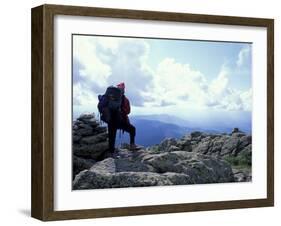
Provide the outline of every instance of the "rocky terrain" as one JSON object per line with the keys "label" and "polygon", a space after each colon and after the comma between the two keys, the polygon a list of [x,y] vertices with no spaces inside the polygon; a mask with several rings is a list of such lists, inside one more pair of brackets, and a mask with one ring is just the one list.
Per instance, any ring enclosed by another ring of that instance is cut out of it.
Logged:
{"label": "rocky terrain", "polygon": [[73,189],[86,189],[107,188],[130,187],[165,185],[199,184],[212,183],[237,182],[244,182],[251,181],[251,136],[242,132],[237,128],[233,129],[232,134],[209,134],[196,131],[186,135],[179,139],[171,138],[164,139],[160,144],[135,151],[130,151],[128,145],[124,144],[117,149],[117,154],[113,157],[108,155],[107,150],[108,146],[106,126],[101,126],[93,114],[83,114],[77,120],[73,122]]}

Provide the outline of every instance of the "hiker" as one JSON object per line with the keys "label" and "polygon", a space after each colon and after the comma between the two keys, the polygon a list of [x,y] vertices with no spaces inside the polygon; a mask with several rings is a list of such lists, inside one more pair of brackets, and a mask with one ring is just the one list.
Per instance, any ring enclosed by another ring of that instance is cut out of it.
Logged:
{"label": "hiker", "polygon": [[130,123],[128,116],[130,112],[130,103],[128,99],[125,95],[125,83],[121,83],[114,87],[112,86],[107,88],[106,92],[103,96],[99,95],[99,102],[98,107],[101,114],[101,120],[107,123],[108,125],[109,150],[113,154],[115,150],[115,144],[117,129],[121,129],[121,130],[129,133],[130,137],[130,150],[134,150],[138,148],[135,143],[136,128]]}

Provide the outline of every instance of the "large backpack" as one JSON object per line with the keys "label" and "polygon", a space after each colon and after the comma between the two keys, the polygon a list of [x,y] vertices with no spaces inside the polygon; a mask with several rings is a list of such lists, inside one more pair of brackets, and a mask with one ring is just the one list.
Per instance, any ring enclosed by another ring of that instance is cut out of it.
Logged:
{"label": "large backpack", "polygon": [[111,86],[109,87],[108,87],[104,95],[99,95],[98,98],[99,99],[98,108],[99,111],[101,116],[101,120],[107,123],[109,123],[113,120],[117,121],[114,123],[119,123],[121,116],[121,110],[122,96],[121,89]]}
{"label": "large backpack", "polygon": [[113,111],[119,111],[121,110],[122,94],[120,89],[112,86],[111,86],[107,88],[105,95],[107,97],[108,101],[108,108]]}

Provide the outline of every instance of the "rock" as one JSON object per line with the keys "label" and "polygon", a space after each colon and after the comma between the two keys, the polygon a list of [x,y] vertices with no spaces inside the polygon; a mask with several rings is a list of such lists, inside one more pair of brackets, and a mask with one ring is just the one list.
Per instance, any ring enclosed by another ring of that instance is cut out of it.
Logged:
{"label": "rock", "polygon": [[252,143],[252,137],[247,135],[243,135],[245,136],[240,137],[239,145],[237,149],[237,153],[235,154],[237,154],[247,146]]}
{"label": "rock", "polygon": [[106,127],[98,126],[100,127],[96,127],[93,131],[93,135],[94,135],[107,132],[107,127]]}
{"label": "rock", "polygon": [[212,141],[212,145],[209,149],[208,154],[218,156],[220,156],[220,153],[222,149],[224,143],[227,138],[226,136],[217,136],[219,137],[215,137]]}
{"label": "rock", "polygon": [[73,135],[72,138],[73,143],[78,143],[80,140],[82,136],[78,135]]}
{"label": "rock", "polygon": [[193,148],[195,146],[200,142],[192,140],[190,143]]}
{"label": "rock", "polygon": [[183,136],[182,136],[180,140],[189,141],[191,141],[191,134],[187,134]]}
{"label": "rock", "polygon": [[174,138],[167,138],[165,139],[159,144],[158,149],[161,151],[159,152],[164,152],[169,150],[170,146],[174,145],[174,147],[177,143],[177,140]]}
{"label": "rock", "polygon": [[234,177],[236,182],[248,182],[252,181],[252,176],[250,171],[249,170],[237,169],[233,169],[233,171]]}
{"label": "rock", "polygon": [[73,147],[73,154],[79,157],[89,158],[96,159],[96,160],[104,154],[108,149],[108,142],[100,142],[102,143],[88,145],[82,144],[74,144]]}
{"label": "rock", "polygon": [[193,182],[190,179],[187,175],[174,173],[159,174],[151,172],[123,172],[110,174],[106,173],[99,173],[86,170],[87,171],[83,171],[76,176],[73,185],[73,189],[91,189],[108,188],[133,187],[160,186],[167,185],[184,184],[188,184]]}
{"label": "rock", "polygon": [[163,174],[161,174],[167,177],[171,182],[172,185],[180,185],[193,184],[193,182],[190,177],[190,176],[187,175],[182,173],[167,172]]}
{"label": "rock", "polygon": [[86,124],[84,128],[79,128],[79,129],[75,131],[77,135],[82,136],[86,136],[93,135],[93,128],[87,125]]}
{"label": "rock", "polygon": [[190,152],[192,151],[192,147],[190,137],[184,137],[182,138],[178,141],[176,146],[181,150],[184,151]]}
{"label": "rock", "polygon": [[191,152],[178,151],[176,152],[168,152],[160,154],[152,155],[148,155],[143,158],[143,162],[150,165],[159,173],[172,172],[179,173],[183,173],[189,176],[192,181],[197,184],[204,183],[230,182],[234,181],[232,170],[229,164],[222,160],[216,159],[206,155],[202,155]]}
{"label": "rock", "polygon": [[72,128],[73,128],[74,131],[79,129],[79,126],[74,124]]}
{"label": "rock", "polygon": [[98,162],[92,166],[90,170],[91,172],[104,173],[114,173],[116,172],[116,168],[115,159],[111,158],[108,158],[102,161]]}
{"label": "rock", "polygon": [[81,139],[81,143],[86,144],[95,144],[106,141],[108,137],[108,134],[106,133],[100,133],[100,134],[84,137]]}
{"label": "rock", "polygon": [[90,118],[92,119],[84,119],[83,122],[84,122],[88,125],[92,126],[94,128],[98,126],[99,126],[99,122],[94,118]]}
{"label": "rock", "polygon": [[130,151],[128,143],[117,149],[115,155],[107,155],[108,151],[108,138],[107,127],[101,127],[93,114],[86,114],[80,116],[77,120],[73,122],[72,138],[73,142],[73,176],[75,176],[73,183],[73,189],[85,189],[108,188],[153,186],[187,184],[197,184],[251,181],[252,144],[252,137],[238,130],[234,129],[231,134],[212,134],[195,131],[186,135],[179,139],[171,138],[166,138],[158,145],[145,148],[142,146],[140,150]]}
{"label": "rock", "polygon": [[194,151],[199,153],[206,154],[208,153],[209,149],[210,148],[211,148],[213,144],[210,138],[209,137],[202,139],[202,140],[198,145],[198,146],[194,148]]}
{"label": "rock", "polygon": [[246,135],[244,132],[235,132],[237,133],[232,133],[231,136],[240,137],[242,137]]}
{"label": "rock", "polygon": [[233,128],[232,132],[231,133],[231,134],[240,132],[239,128]]}
{"label": "rock", "polygon": [[85,129],[92,129],[90,130],[94,129],[89,125],[85,123],[86,124],[82,123],[80,124],[79,125],[79,129],[82,129],[80,128]]}
{"label": "rock", "polygon": [[247,177],[243,172],[239,172],[234,174],[235,182],[243,182],[247,181]]}
{"label": "rock", "polygon": [[239,142],[239,138],[234,136],[230,136],[232,137],[229,137],[225,140],[221,150],[220,155],[225,156],[223,155],[227,155],[234,154],[238,146]]}
{"label": "rock", "polygon": [[93,166],[95,162],[94,160],[81,158],[74,155],[73,158],[73,177],[81,171],[86,170],[84,169],[88,169],[92,167],[92,164]]}
{"label": "rock", "polygon": [[171,145],[168,149],[167,151],[170,152],[176,151],[180,151],[181,149],[178,147],[174,145]]}
{"label": "rock", "polygon": [[199,137],[202,135],[202,132],[198,131],[193,131],[195,132],[191,132],[190,137],[191,135],[191,139]]}
{"label": "rock", "polygon": [[151,165],[147,165],[140,161],[139,159],[135,158],[123,158],[121,159],[116,159],[115,164],[116,162],[116,168],[117,172],[155,172],[155,170]]}
{"label": "rock", "polygon": [[84,120],[88,120],[94,118],[95,118],[95,114],[93,113],[83,113],[85,114],[81,114],[78,119],[78,120],[83,121]]}
{"label": "rock", "polygon": [[197,141],[191,141],[191,149],[192,151],[195,150],[195,149],[197,146],[199,142]]}
{"label": "rock", "polygon": [[76,121],[73,121],[73,127],[76,126],[76,129],[80,127],[80,125],[84,124],[85,123],[77,119]]}

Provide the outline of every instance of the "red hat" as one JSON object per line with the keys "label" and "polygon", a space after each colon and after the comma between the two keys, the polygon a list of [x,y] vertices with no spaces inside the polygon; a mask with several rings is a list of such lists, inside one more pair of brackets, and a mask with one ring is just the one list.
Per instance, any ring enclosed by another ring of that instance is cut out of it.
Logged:
{"label": "red hat", "polygon": [[120,82],[117,86],[117,88],[124,89],[125,89],[125,83],[123,81],[121,84]]}

